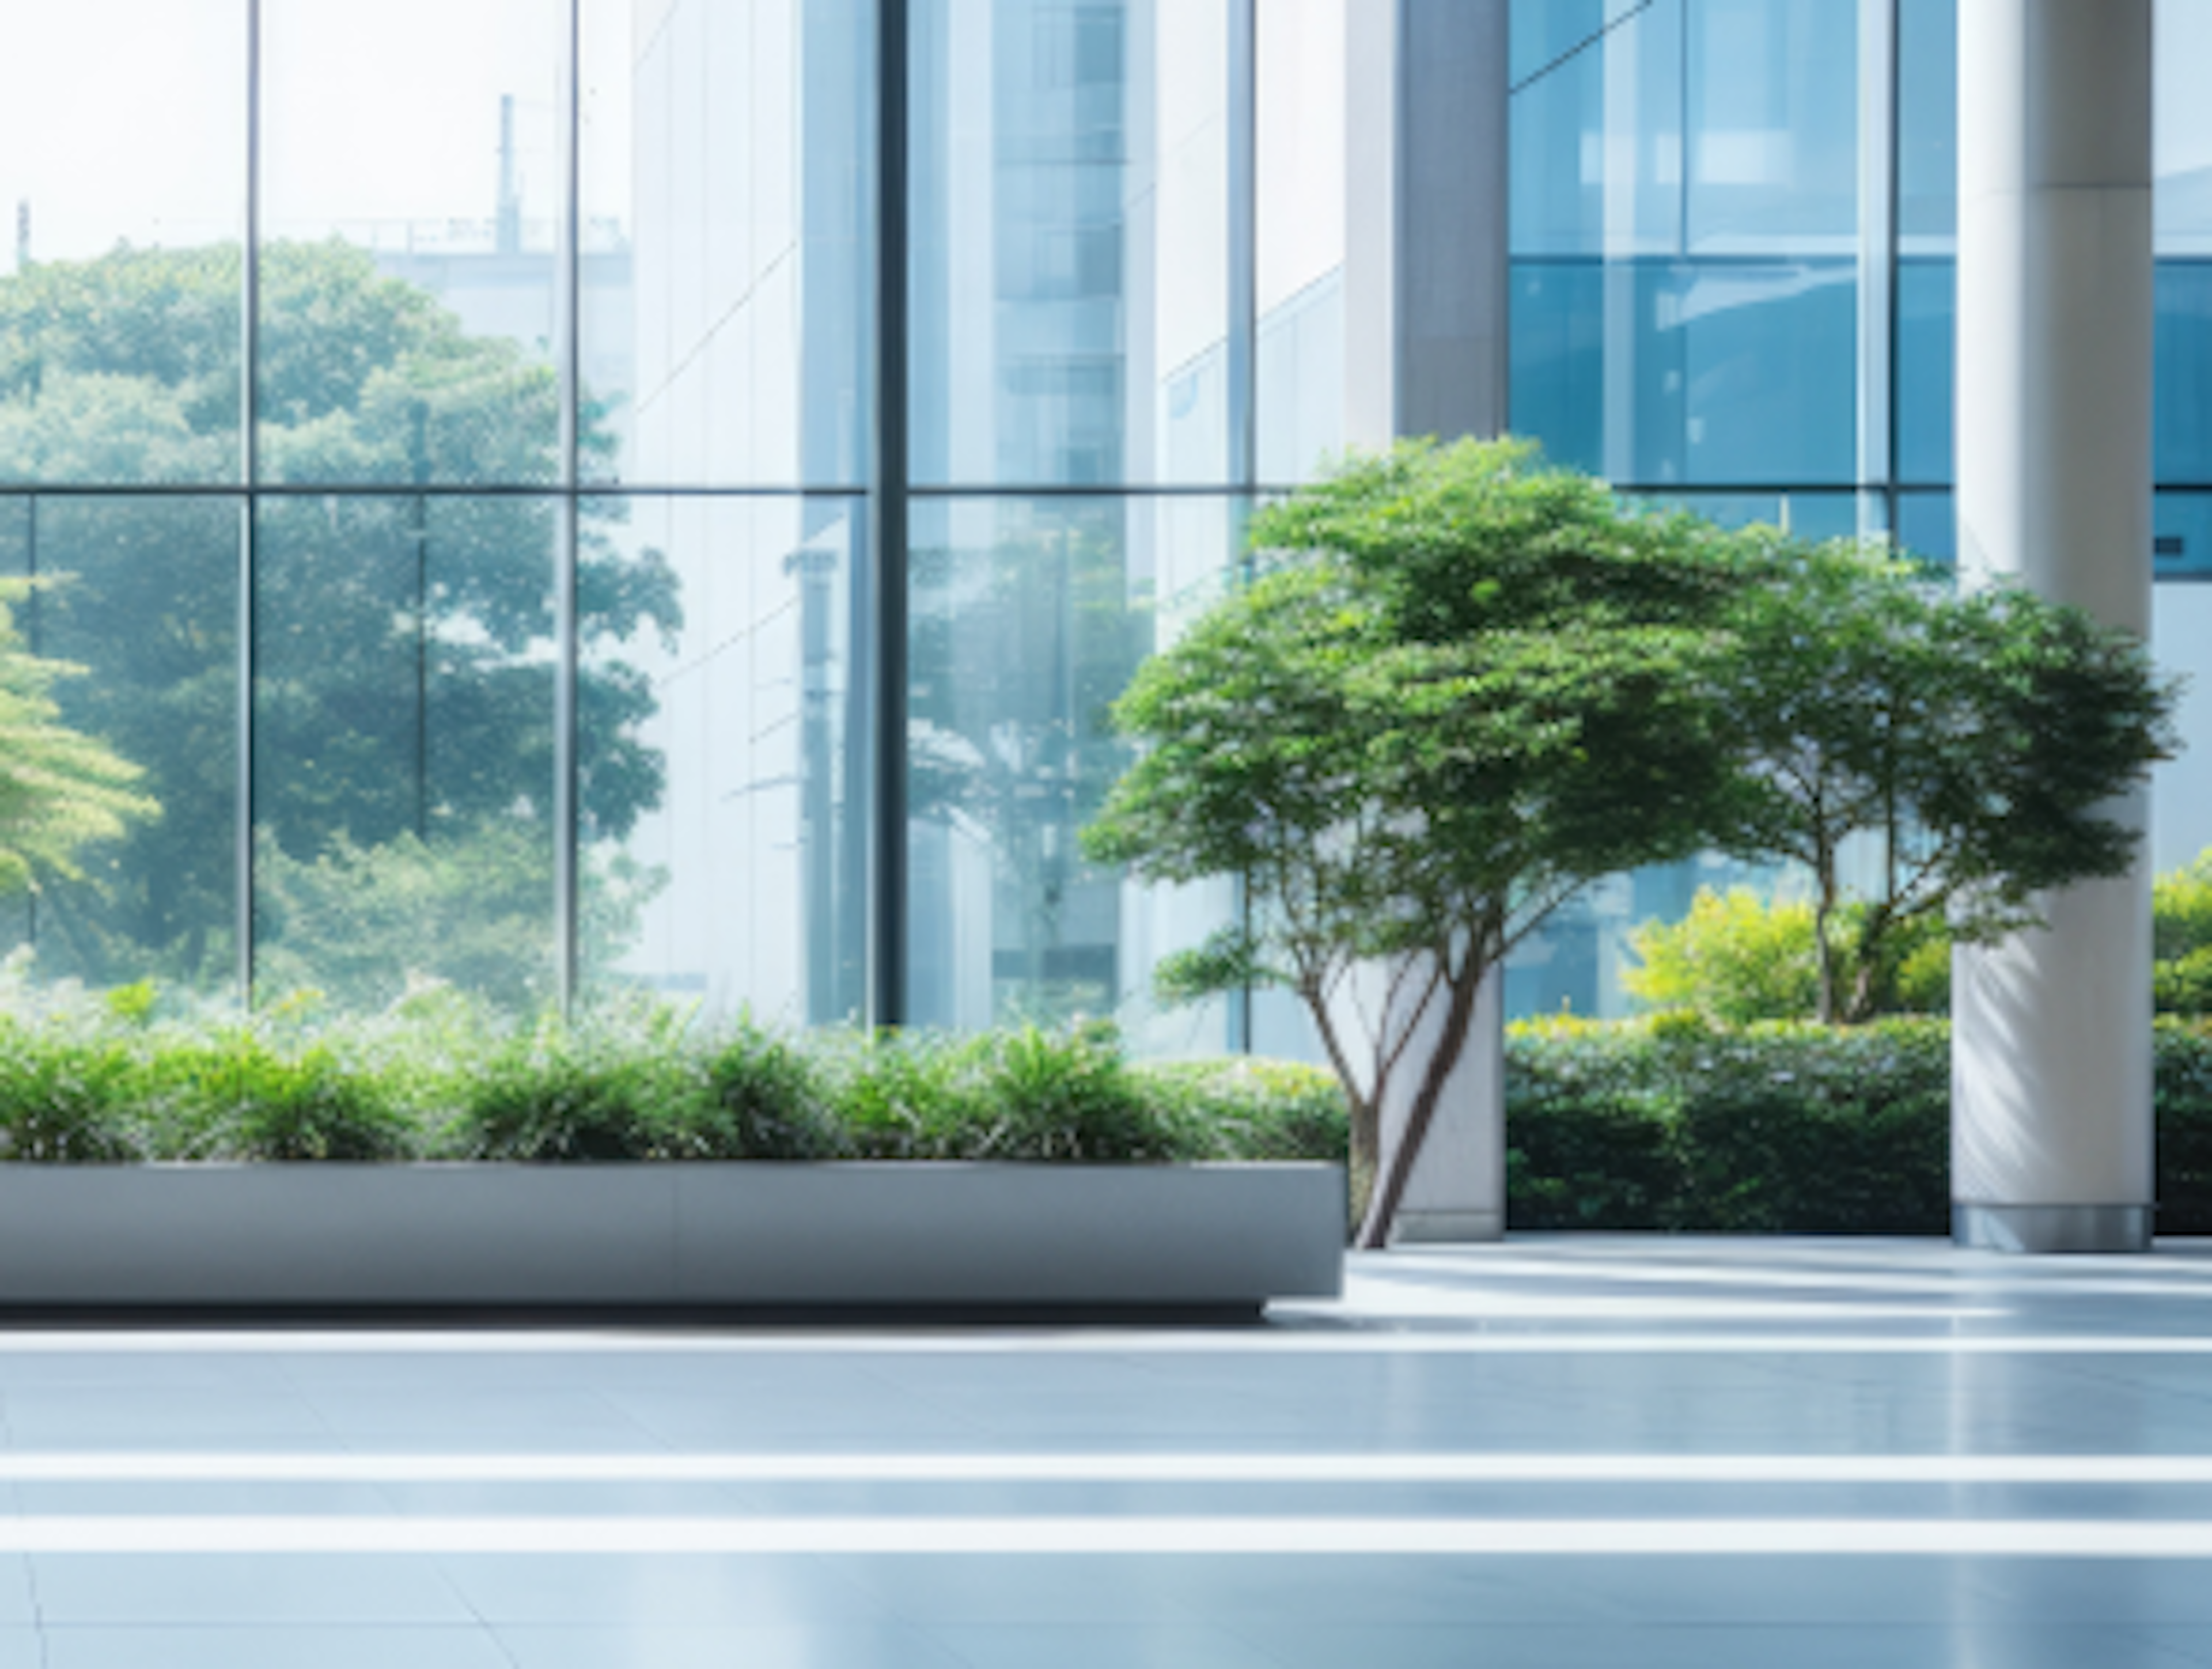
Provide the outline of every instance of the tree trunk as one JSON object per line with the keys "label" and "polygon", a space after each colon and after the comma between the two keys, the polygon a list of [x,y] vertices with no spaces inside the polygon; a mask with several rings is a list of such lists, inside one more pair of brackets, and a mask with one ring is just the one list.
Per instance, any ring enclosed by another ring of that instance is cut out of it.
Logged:
{"label": "tree trunk", "polygon": [[1486,968],[1481,961],[1472,961],[1457,979],[1447,980],[1448,1003],[1437,1044],[1424,1065],[1422,1076],[1397,1142],[1382,1163],[1354,1245],[1359,1249],[1374,1250],[1384,1247],[1434,1118],[1445,1083],[1460,1059],[1470,1029],[1475,995]]}

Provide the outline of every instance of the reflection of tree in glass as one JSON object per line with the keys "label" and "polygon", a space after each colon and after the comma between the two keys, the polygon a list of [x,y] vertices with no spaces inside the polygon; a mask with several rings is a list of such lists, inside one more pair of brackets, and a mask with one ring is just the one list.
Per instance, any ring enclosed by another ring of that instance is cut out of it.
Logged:
{"label": "reflection of tree in glass", "polygon": [[[1151,646],[1150,610],[1133,604],[1126,575],[1120,504],[1055,507],[1048,514],[1002,529],[988,547],[917,548],[911,555],[910,815],[986,846],[994,860],[994,1005],[1001,1015],[1046,1019],[1112,1012],[1118,993],[1113,958],[1115,871],[1085,862],[1074,837],[1129,760],[1129,745],[1109,729],[1106,713]],[[1097,919],[1085,926],[1085,895]]]}
{"label": "reflection of tree in glass", "polygon": [[[446,851],[475,841],[494,853],[517,848],[516,828],[550,852],[555,501],[526,495],[416,496],[410,485],[510,488],[558,480],[556,376],[507,339],[472,337],[428,293],[379,275],[368,254],[336,242],[264,249],[258,343],[258,476],[267,482],[402,489],[389,497],[309,495],[263,500],[256,534],[255,826],[264,849],[297,865],[362,859],[405,834]],[[227,497],[46,497],[34,506],[29,561],[75,576],[41,613],[40,646],[94,667],[63,694],[67,717],[149,767],[147,786],[167,815],[121,842],[91,887],[58,895],[39,918],[42,963],[106,981],[153,972],[218,985],[229,973],[234,857],[239,508]],[[225,485],[239,476],[240,264],[235,248],[118,252],[94,261],[36,266],[0,281],[0,454],[20,477],[53,483]],[[580,555],[579,808],[591,837],[618,840],[661,795],[663,762],[635,733],[654,707],[647,679],[611,652],[641,629],[672,634],[681,621],[675,575],[657,554],[621,557],[605,536],[610,506],[587,510]],[[551,956],[550,889],[532,907],[539,966]],[[420,924],[429,974],[451,921]],[[496,913],[511,890],[490,887],[476,907]],[[587,431],[585,449],[604,452],[609,438]]]}
{"label": "reflection of tree in glass", "polygon": [[158,805],[131,789],[142,773],[96,741],[62,725],[51,691],[58,677],[73,670],[29,654],[15,628],[11,608],[24,602],[33,588],[25,581],[0,582],[0,896],[12,895],[51,877],[76,876],[79,849],[88,842],[114,839],[131,824],[158,815]]}

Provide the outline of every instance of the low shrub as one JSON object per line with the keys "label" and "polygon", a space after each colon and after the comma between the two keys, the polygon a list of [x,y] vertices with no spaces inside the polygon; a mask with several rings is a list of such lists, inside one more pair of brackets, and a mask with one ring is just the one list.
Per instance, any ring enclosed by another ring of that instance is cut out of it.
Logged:
{"label": "low shrub", "polygon": [[30,1027],[0,1019],[0,1161],[70,1163],[116,1163],[146,1158],[146,1129],[138,1089],[141,1065],[128,1039]]}

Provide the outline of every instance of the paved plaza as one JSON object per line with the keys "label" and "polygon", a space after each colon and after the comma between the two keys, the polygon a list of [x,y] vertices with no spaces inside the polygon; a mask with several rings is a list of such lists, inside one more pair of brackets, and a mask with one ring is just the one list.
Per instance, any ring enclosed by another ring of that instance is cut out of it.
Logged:
{"label": "paved plaza", "polygon": [[0,1328],[0,1666],[441,1669],[1201,1666],[1206,1669],[1368,1669],[1371,1666],[2212,1666],[2212,1247],[2174,1243],[2151,1258],[2009,1260],[1931,1242],[1603,1237],[1355,1258],[1342,1302],[1286,1304],[1250,1327],[51,1326]]}

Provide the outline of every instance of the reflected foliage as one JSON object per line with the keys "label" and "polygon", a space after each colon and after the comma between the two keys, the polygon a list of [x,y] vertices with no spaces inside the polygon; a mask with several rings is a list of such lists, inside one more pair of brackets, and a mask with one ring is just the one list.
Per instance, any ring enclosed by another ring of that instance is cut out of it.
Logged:
{"label": "reflected foliage", "polygon": [[909,805],[915,820],[936,822],[989,853],[993,871],[994,1017],[1056,1020],[1113,1012],[1119,982],[1112,963],[1116,871],[1085,859],[1075,838],[1133,755],[1129,743],[1113,731],[1109,712],[1151,645],[1151,613],[1130,598],[1119,504],[1073,507],[1008,529],[983,548],[921,547],[912,554]]}
{"label": "reflected foliage", "polygon": [[[447,916],[415,925],[432,970],[453,978],[527,923],[539,941],[527,964],[542,970],[550,953],[550,860],[552,834],[555,501],[402,494],[265,500],[254,535],[255,827],[270,885],[264,947],[276,958],[322,956],[302,933],[346,931],[311,904],[318,866],[371,882],[374,914],[433,873],[476,876],[465,930]],[[232,500],[145,497],[39,500],[27,509],[16,562],[67,575],[34,622],[39,646],[93,668],[61,695],[65,718],[147,765],[146,789],[167,815],[131,833],[86,884],[43,903],[37,926],[42,966],[106,984],[149,972],[220,989],[234,965],[241,519]],[[260,478],[348,488],[550,484],[558,478],[559,389],[555,373],[506,338],[471,337],[433,295],[379,273],[368,253],[335,241],[264,248],[257,369]],[[235,248],[117,252],[95,260],[34,266],[0,282],[0,456],[35,483],[227,484],[239,473],[239,257]],[[671,638],[682,622],[675,574],[656,553],[618,556],[605,533],[618,506],[589,507],[580,542],[579,815],[587,838],[619,840],[662,796],[664,762],[637,734],[656,706],[646,676],[620,658],[620,645],[648,630]],[[504,853],[515,866],[494,880],[478,866]],[[610,438],[590,432],[584,450],[605,452]],[[339,963],[375,960],[332,944]]]}

